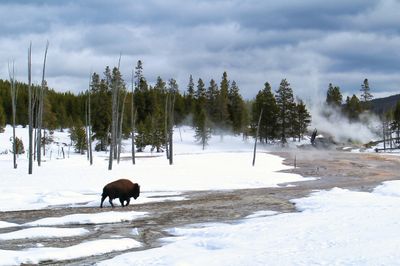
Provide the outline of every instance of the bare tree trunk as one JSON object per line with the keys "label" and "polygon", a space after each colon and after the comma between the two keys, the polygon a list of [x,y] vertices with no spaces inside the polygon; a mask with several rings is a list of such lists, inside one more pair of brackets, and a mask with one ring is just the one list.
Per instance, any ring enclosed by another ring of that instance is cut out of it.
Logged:
{"label": "bare tree trunk", "polygon": [[92,137],[91,120],[91,99],[90,94],[91,96],[90,87],[89,85],[88,98],[88,123],[89,129],[88,127],[89,144],[88,142],[89,150],[89,157],[90,165],[94,164],[93,163],[92,145]]}
{"label": "bare tree trunk", "polygon": [[109,161],[109,165],[108,169],[112,171],[112,166],[113,160],[116,155],[116,138],[117,134],[118,116],[118,103],[119,85],[119,81],[114,81],[114,83],[112,89],[112,113],[111,134],[111,141],[110,146]]}
{"label": "bare tree trunk", "polygon": [[38,117],[38,126],[37,133],[38,131],[37,140],[37,154],[38,166],[41,166],[41,133],[43,117],[43,111],[44,93],[46,85],[45,76],[45,71],[47,55],[48,47],[49,46],[49,42],[47,42],[45,51],[43,64],[42,79],[41,89],[40,91]]}
{"label": "bare tree trunk", "polygon": [[125,104],[126,98],[128,94],[127,92],[124,92],[124,96],[123,99],[121,112],[119,124],[119,128],[118,145],[118,155],[117,162],[119,165],[120,159],[120,157],[122,145],[122,130],[124,114]]}
{"label": "bare tree trunk", "polygon": [[[116,100],[116,108],[115,125],[114,144],[114,159],[117,159],[118,155],[118,146],[119,128],[119,116],[120,98],[120,89],[121,83],[120,85],[120,81],[119,77],[116,81],[117,90],[116,95],[117,99]],[[120,54],[118,62],[118,72],[120,68],[121,56],[122,56],[120,52]]]}
{"label": "bare tree trunk", "polygon": [[257,130],[255,138],[254,148],[253,155],[253,159],[252,166],[256,165],[255,164],[256,154],[257,144],[257,140],[259,133],[260,124],[262,116],[263,110],[263,108],[260,113],[259,119],[258,121]]}
{"label": "bare tree trunk", "polygon": [[43,129],[43,137],[44,135],[43,139],[44,137],[43,144],[43,156],[46,156],[45,148],[46,142],[46,131],[47,130]]}
{"label": "bare tree trunk", "polygon": [[116,105],[117,107],[116,99],[117,101],[116,93],[117,89],[115,85],[114,85],[112,89],[112,113],[111,132],[111,139],[109,157],[109,163],[108,170],[112,170],[113,156],[114,148],[115,144],[116,124],[115,120],[116,118]]}
{"label": "bare tree trunk", "polygon": [[384,120],[382,124],[383,126],[382,125],[383,131],[383,138],[384,150],[386,153],[386,124]]}
{"label": "bare tree trunk", "polygon": [[135,134],[135,126],[136,122],[137,110],[135,110],[134,113],[133,123],[132,130],[132,163],[135,164],[135,137],[134,132]]}
{"label": "bare tree trunk", "polygon": [[[87,160],[90,161],[89,147],[88,142],[89,144],[89,134],[88,117],[88,99],[86,99],[85,104],[85,130],[86,136],[87,148],[86,146],[87,154]],[[88,92],[87,93],[88,95]]]}
{"label": "bare tree trunk", "polygon": [[132,70],[132,86],[131,105],[131,138],[132,136],[131,143],[131,150],[132,160],[132,164],[135,165],[135,128],[136,114],[136,110],[134,110],[134,70]]}
{"label": "bare tree trunk", "polygon": [[120,102],[119,97],[120,99],[119,92],[119,81],[117,87],[117,89],[116,98],[117,96],[116,102],[116,106],[115,123],[115,131],[116,131],[114,135],[114,159],[117,159],[118,153],[118,145],[119,127],[119,106]]}
{"label": "bare tree trunk", "polygon": [[169,131],[168,120],[168,113],[169,107],[168,109],[169,101],[169,94],[168,92],[166,96],[165,109],[165,139],[166,153],[166,157],[169,161],[169,155],[170,157],[169,150],[169,134],[168,129]]}
{"label": "bare tree trunk", "polygon": [[172,165],[173,163],[173,135],[174,117],[174,108],[175,96],[175,92],[173,92],[173,95],[172,100],[170,104],[169,117],[170,117],[169,134],[169,164]]}
{"label": "bare tree trunk", "polygon": [[30,46],[28,52],[28,98],[29,96],[28,102],[28,106],[29,126],[29,137],[28,158],[28,162],[29,160],[28,169],[28,174],[32,174],[32,170],[33,162],[32,158],[33,138],[33,110],[32,97],[31,76],[31,48],[32,44],[30,42]]}
{"label": "bare tree trunk", "polygon": [[36,119],[36,126],[34,132],[34,141],[33,145],[34,143],[33,153],[34,161],[36,161],[36,155],[37,155],[36,151],[37,135],[37,117]]}
{"label": "bare tree trunk", "polygon": [[15,134],[16,114],[16,109],[17,95],[15,79],[14,65],[14,61],[12,64],[12,71],[10,68],[10,63],[8,66],[9,75],[10,79],[10,88],[12,104],[12,119],[13,135],[12,139],[13,143],[13,168],[16,169],[17,167],[16,156],[17,158],[17,153],[16,138]]}

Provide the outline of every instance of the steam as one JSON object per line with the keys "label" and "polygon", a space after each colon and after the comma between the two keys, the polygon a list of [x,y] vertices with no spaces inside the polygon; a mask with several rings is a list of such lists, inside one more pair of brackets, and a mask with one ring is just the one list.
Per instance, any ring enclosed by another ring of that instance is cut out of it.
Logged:
{"label": "steam", "polygon": [[319,133],[323,134],[326,133],[332,136],[335,141],[340,142],[353,142],[368,143],[368,142],[380,139],[379,135],[381,127],[381,121],[375,114],[369,113],[363,113],[360,118],[360,122],[352,122],[337,109],[330,107],[325,104],[315,104],[311,106],[310,111],[312,118],[311,127],[317,129]]}

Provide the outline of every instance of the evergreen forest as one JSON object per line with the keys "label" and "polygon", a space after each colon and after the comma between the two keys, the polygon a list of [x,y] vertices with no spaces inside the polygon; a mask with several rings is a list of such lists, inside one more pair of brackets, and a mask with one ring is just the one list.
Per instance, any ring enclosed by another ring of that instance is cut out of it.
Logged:
{"label": "evergreen forest", "polygon": [[[168,138],[169,127],[183,124],[192,126],[195,131],[195,138],[204,148],[208,143],[211,133],[222,134],[229,131],[235,134],[241,134],[245,137],[254,136],[261,110],[264,112],[261,118],[259,140],[263,142],[278,140],[285,142],[288,137],[301,139],[311,121],[310,115],[303,101],[295,98],[292,88],[285,78],[274,92],[267,81],[253,100],[244,100],[237,83],[229,78],[227,72],[222,73],[220,80],[205,81],[201,77],[196,80],[190,75],[187,84],[179,86],[174,79],[164,80],[158,76],[154,85],[149,85],[143,73],[143,64],[139,59],[131,77],[123,77],[118,67],[105,67],[104,73],[92,73],[88,90],[77,94],[70,92],[58,92],[44,85],[42,127],[51,131],[57,129],[63,130],[69,129],[77,150],[84,153],[87,143],[85,137],[88,121],[88,109],[90,109],[91,138],[97,140],[94,150],[103,151],[108,150],[111,140],[113,115],[118,115],[116,131],[122,138],[129,138],[134,131],[136,151],[140,152],[148,145],[158,152],[168,149],[165,144]],[[0,79],[0,127],[12,123],[11,81]],[[28,84],[16,81],[16,124],[25,126],[29,124],[28,111]],[[42,86],[32,86],[33,91],[40,90]],[[38,113],[34,111],[34,117]]]}

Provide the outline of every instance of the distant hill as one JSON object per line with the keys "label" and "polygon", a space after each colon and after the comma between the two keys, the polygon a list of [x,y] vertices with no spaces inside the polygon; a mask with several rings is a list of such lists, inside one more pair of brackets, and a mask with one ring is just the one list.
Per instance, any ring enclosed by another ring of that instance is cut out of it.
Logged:
{"label": "distant hill", "polygon": [[381,114],[386,112],[395,107],[396,104],[399,100],[400,102],[400,94],[396,94],[396,95],[389,96],[387,97],[374,99],[371,101],[372,107],[372,111],[378,114]]}

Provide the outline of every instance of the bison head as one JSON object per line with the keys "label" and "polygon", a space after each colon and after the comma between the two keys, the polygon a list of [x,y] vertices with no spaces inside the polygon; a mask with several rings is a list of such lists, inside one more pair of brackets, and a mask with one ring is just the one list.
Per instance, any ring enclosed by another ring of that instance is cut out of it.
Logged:
{"label": "bison head", "polygon": [[140,186],[136,183],[134,183],[134,186],[131,192],[132,193],[131,195],[135,200],[139,197],[140,191]]}

